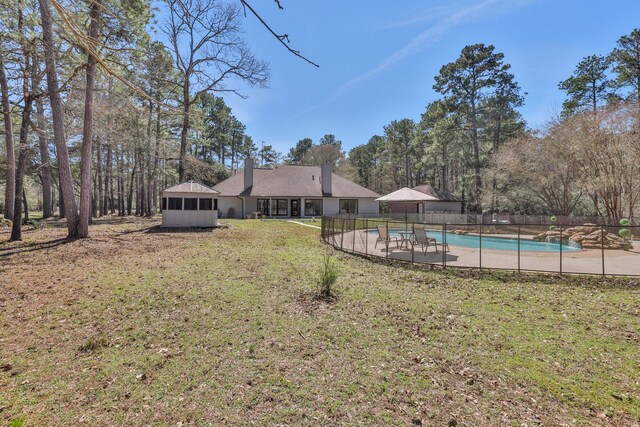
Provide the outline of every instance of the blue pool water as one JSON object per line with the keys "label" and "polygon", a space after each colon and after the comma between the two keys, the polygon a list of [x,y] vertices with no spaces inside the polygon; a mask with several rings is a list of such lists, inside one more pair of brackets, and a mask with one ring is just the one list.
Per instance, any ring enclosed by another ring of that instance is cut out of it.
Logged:
{"label": "blue pool water", "polygon": [[[518,250],[518,240],[513,238],[507,238],[482,236],[482,248],[490,249],[516,251]],[[560,252],[560,244],[556,243],[536,242],[538,241],[520,239],[520,251],[539,252]],[[480,239],[478,235],[460,235],[446,232],[446,242],[452,246],[458,246],[472,248],[480,248]],[[443,239],[443,233],[438,231],[427,231],[427,235],[436,239],[438,243],[442,243]],[[562,245],[562,252],[579,251],[580,248],[566,245]],[[395,229],[389,229],[389,235],[400,238],[400,232],[405,230]],[[373,230],[368,232],[373,235],[378,236],[377,230]]]}

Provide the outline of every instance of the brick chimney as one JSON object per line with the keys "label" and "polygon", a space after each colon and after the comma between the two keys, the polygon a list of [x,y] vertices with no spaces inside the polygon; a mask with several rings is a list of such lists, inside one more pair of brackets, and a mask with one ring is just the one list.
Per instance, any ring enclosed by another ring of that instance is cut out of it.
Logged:
{"label": "brick chimney", "polygon": [[328,195],[329,197],[332,193],[332,166],[330,162],[325,161],[321,167],[321,174],[320,178],[321,182],[321,188],[323,195]]}
{"label": "brick chimney", "polygon": [[253,159],[249,157],[247,157],[244,161],[244,190],[246,190],[251,187],[252,187],[253,183],[253,179],[254,163]]}

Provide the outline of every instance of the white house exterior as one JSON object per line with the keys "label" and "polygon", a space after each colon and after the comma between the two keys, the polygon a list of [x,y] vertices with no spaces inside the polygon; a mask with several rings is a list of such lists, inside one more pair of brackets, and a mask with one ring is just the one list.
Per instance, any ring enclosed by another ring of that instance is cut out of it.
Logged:
{"label": "white house exterior", "polygon": [[191,182],[189,183],[183,183],[163,191],[162,208],[162,227],[188,227],[199,228],[214,227],[218,226],[218,192],[201,184]]}
{"label": "white house exterior", "polygon": [[220,217],[244,218],[258,214],[264,217],[285,217],[292,218],[319,217],[323,215],[346,214],[358,214],[362,215],[379,213],[379,204],[375,199],[380,195],[353,182],[332,173],[331,165],[327,163],[321,167],[311,166],[284,165],[273,169],[254,168],[252,159],[246,159],[244,169],[213,187],[218,193]]}

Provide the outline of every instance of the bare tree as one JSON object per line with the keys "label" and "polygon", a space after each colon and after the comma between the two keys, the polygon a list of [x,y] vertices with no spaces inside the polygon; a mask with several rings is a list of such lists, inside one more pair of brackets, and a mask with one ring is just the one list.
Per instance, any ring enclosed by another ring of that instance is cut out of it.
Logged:
{"label": "bare tree", "polygon": [[[497,196],[504,205],[516,205],[518,201],[533,197],[547,212],[559,215],[571,215],[587,195],[593,203],[593,209],[597,214],[613,218],[633,217],[640,198],[640,149],[637,145],[638,116],[632,103],[619,103],[614,105],[599,108],[596,115],[588,111],[553,122],[542,137],[527,135],[517,138],[500,147],[494,155],[490,172],[497,181]],[[489,190],[485,197],[494,197]]]}
{"label": "bare tree", "polygon": [[268,79],[268,68],[267,64],[254,58],[239,35],[239,8],[235,5],[215,0],[165,0],[168,7],[168,17],[163,29],[169,40],[170,48],[181,77],[181,103],[183,115],[180,144],[179,181],[185,180],[184,160],[187,150],[191,108],[201,94],[212,91],[238,93],[236,89],[228,88],[225,82],[231,78],[236,78],[254,85],[265,85]]}
{"label": "bare tree", "polygon": [[488,179],[486,184],[485,201],[488,204],[497,200],[497,205],[501,207],[516,205],[524,200],[533,199],[533,203],[538,204],[546,211],[559,215],[570,215],[584,194],[579,185],[578,147],[570,143],[572,133],[564,126],[556,125],[543,137],[524,135],[505,144],[494,153],[490,177],[496,180],[497,195]]}

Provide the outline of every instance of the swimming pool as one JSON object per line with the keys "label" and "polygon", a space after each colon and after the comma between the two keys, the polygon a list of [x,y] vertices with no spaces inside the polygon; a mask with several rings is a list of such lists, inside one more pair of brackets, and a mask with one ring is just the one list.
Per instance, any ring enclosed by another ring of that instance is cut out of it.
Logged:
{"label": "swimming pool", "polygon": [[[513,251],[518,251],[518,239],[487,236],[482,235],[482,249],[489,249]],[[561,244],[555,243],[539,242],[527,239],[520,239],[520,251],[537,252],[559,252]],[[458,246],[472,248],[480,248],[480,239],[478,235],[462,235],[446,232],[446,242],[452,246]],[[427,230],[427,235],[436,239],[438,243],[442,243],[443,237],[443,233],[439,231],[431,231]],[[578,251],[582,249],[575,247],[566,245],[562,245],[562,252]],[[400,237],[400,232],[404,232],[404,229],[390,229],[389,234],[394,237]],[[368,232],[377,237],[378,233],[376,229]]]}

